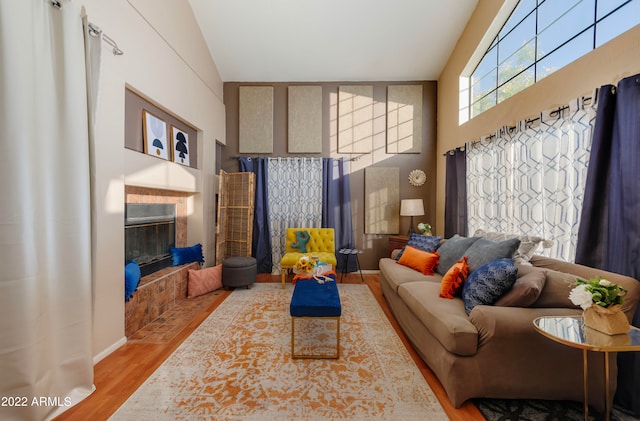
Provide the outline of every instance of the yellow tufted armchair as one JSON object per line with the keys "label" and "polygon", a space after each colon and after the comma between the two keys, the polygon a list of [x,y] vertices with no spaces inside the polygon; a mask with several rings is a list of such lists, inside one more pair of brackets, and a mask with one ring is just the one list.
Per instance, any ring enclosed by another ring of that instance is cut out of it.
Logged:
{"label": "yellow tufted armchair", "polygon": [[[334,228],[287,228],[286,239],[286,252],[280,262],[282,277],[282,288],[285,288],[285,282],[288,271],[293,268],[300,258],[304,256],[317,256],[320,261],[328,264],[332,264],[335,269],[337,262],[335,254]],[[304,231],[308,232],[310,238],[306,245],[307,253],[302,253],[292,245],[298,240],[295,233],[299,231]]]}

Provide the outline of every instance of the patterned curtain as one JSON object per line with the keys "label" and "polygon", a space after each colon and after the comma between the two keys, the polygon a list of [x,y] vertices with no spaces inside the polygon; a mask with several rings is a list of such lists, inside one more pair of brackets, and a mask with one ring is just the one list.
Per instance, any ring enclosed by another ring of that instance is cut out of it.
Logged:
{"label": "patterned curtain", "polygon": [[272,246],[273,274],[280,273],[280,260],[285,252],[286,229],[292,227],[321,227],[322,219],[322,180],[323,170],[321,158],[269,158],[268,162],[269,216],[272,238]]}
{"label": "patterned curtain", "polygon": [[490,142],[485,139],[470,145],[467,152],[467,178],[469,229],[470,235],[477,229],[502,232],[535,235],[553,241],[553,245],[545,254],[568,261],[574,261],[580,213],[582,206],[591,140],[591,133],[595,120],[595,102],[584,107],[581,100],[576,100],[566,109],[559,112],[543,112],[535,127],[522,120],[515,128],[503,127],[496,132],[496,138]]}

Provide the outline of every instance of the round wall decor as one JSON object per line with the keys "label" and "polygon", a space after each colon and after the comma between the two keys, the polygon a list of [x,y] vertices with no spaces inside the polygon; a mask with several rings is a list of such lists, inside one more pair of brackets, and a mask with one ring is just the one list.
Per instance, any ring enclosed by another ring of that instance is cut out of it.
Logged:
{"label": "round wall decor", "polygon": [[417,169],[415,169],[409,173],[409,183],[414,186],[418,187],[423,185],[426,181],[426,175],[424,171]]}

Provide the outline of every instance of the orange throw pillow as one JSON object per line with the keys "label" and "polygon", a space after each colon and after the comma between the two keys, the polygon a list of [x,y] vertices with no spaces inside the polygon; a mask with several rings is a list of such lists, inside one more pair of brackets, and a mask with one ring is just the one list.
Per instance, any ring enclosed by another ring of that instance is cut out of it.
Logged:
{"label": "orange throw pillow", "polygon": [[188,274],[187,298],[193,298],[207,293],[213,291],[222,287],[222,263],[216,266],[198,270],[189,269]]}
{"label": "orange throw pillow", "polygon": [[451,267],[444,276],[441,283],[441,291],[439,297],[452,299],[456,294],[460,293],[462,286],[468,275],[469,271],[469,267],[467,263],[467,256],[465,256]]}
{"label": "orange throw pillow", "polygon": [[425,275],[432,275],[434,272],[434,268],[439,264],[439,254],[436,252],[426,252],[410,246],[406,246],[404,251],[398,263],[416,270],[419,271]]}

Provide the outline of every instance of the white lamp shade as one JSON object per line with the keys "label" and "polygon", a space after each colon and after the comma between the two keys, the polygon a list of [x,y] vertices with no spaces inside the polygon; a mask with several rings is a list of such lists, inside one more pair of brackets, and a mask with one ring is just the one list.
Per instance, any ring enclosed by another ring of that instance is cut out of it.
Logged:
{"label": "white lamp shade", "polygon": [[401,200],[401,204],[400,213],[401,216],[421,216],[425,214],[424,212],[423,199],[404,199],[406,200]]}

